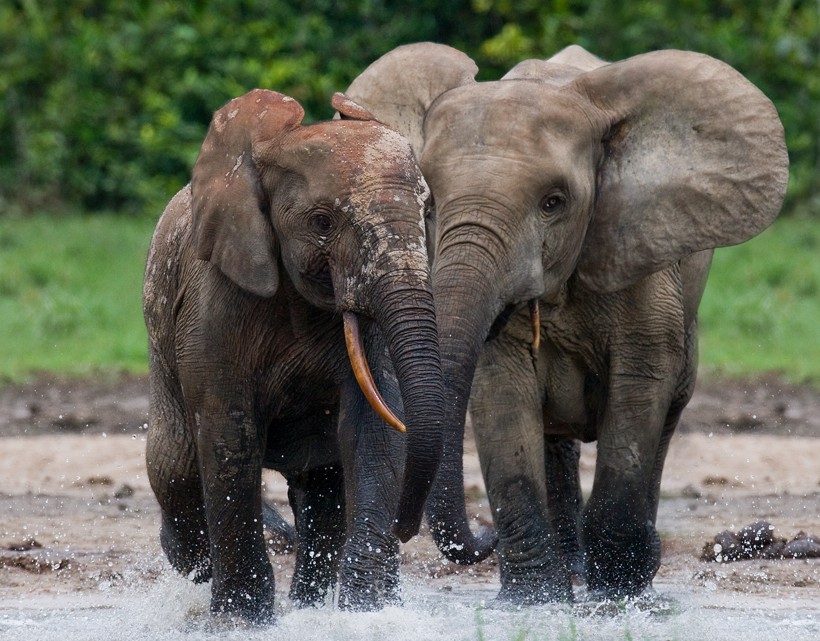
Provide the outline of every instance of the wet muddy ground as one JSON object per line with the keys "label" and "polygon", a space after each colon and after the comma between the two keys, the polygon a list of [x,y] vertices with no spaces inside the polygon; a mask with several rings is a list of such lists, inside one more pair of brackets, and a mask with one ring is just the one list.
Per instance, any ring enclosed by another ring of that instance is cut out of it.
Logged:
{"label": "wet muddy ground", "polygon": [[[763,519],[773,524],[775,536],[790,539],[802,532],[820,536],[820,393],[810,388],[785,385],[773,379],[755,382],[701,382],[670,448],[658,525],[663,543],[663,563],[654,583],[660,598],[647,607],[617,604],[611,612],[597,604],[501,611],[490,606],[497,587],[497,561],[493,558],[467,569],[447,564],[424,534],[403,547],[405,606],[370,615],[350,615],[333,610],[294,612],[281,597],[282,616],[276,633],[212,630],[207,614],[207,586],[193,586],[170,571],[158,546],[158,512],[143,469],[148,389],[142,377],[66,384],[52,380],[0,389],[0,639],[79,639],[246,638],[260,638],[667,639],[820,639],[820,559],[758,559],[728,563],[705,562],[699,556],[715,534]],[[468,439],[465,488],[478,525],[490,522],[474,448]],[[293,560],[292,554],[271,551],[279,593],[286,594]],[[289,517],[282,478],[266,472],[266,493]],[[582,457],[582,486],[589,489],[594,465],[594,445],[586,445]]]}

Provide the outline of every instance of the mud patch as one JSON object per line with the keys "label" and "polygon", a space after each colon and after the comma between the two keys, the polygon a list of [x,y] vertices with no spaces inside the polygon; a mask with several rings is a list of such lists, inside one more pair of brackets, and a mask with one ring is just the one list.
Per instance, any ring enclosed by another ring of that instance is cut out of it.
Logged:
{"label": "mud patch", "polygon": [[[720,564],[701,560],[704,545],[723,530],[737,534],[744,526],[762,520],[775,525],[774,538],[797,541],[800,532],[820,533],[820,393],[771,381],[752,383],[710,383],[695,396],[671,445],[664,476],[658,526],[663,545],[662,564],[653,585],[665,605],[642,610],[635,604],[609,604],[606,616],[571,608],[526,608],[513,612],[494,610],[498,570],[495,556],[469,568],[448,563],[437,551],[426,531],[401,548],[405,607],[365,616],[334,612],[332,603],[320,611],[293,611],[286,600],[294,559],[285,544],[270,547],[282,617],[275,636],[284,639],[418,638],[422,628],[430,639],[474,638],[595,639],[654,638],[697,639],[820,639],[820,558],[777,559],[755,558]],[[146,478],[144,456],[148,401],[146,379],[134,378],[69,383],[50,380],[0,390],[0,638],[9,639],[73,638],[185,639],[204,631],[209,587],[195,586],[172,572],[160,551],[158,510]],[[473,442],[465,442],[465,487],[476,528],[492,523]],[[264,476],[266,495],[292,523],[282,478],[268,471]],[[589,491],[595,462],[594,444],[582,449],[582,488]],[[235,632],[223,638],[271,639],[271,632]],[[757,417],[753,427],[729,418],[749,413]]]}

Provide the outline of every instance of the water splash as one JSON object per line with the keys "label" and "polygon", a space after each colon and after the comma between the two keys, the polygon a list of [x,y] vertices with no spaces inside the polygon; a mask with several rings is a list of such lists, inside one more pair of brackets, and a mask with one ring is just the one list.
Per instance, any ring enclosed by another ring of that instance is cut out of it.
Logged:
{"label": "water splash", "polygon": [[658,600],[602,605],[583,602],[576,606],[498,607],[493,603],[497,585],[455,585],[446,590],[435,590],[421,580],[404,582],[404,605],[372,613],[341,612],[330,603],[318,608],[294,609],[283,594],[278,595],[278,620],[274,628],[250,628],[234,621],[211,617],[208,612],[209,585],[196,585],[169,572],[152,581],[145,581],[125,588],[70,595],[28,596],[17,603],[0,602],[0,637],[5,641],[47,641],[51,640],[94,641],[104,638],[126,641],[271,641],[351,641],[361,639],[452,641],[464,640],[533,641],[623,641],[630,639],[693,641],[735,641],[742,638],[751,641],[806,641],[820,639],[820,608],[811,602],[787,601],[778,602],[748,595],[718,604],[708,600],[715,595],[694,595],[690,592],[667,593]]}

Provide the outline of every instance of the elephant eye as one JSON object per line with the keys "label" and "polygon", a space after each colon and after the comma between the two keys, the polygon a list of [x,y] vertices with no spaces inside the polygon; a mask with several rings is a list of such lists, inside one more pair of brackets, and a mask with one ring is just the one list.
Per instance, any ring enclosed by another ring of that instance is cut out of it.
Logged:
{"label": "elephant eye", "polygon": [[551,193],[542,198],[540,204],[540,209],[546,213],[554,213],[564,204],[565,200],[563,195],[555,193]]}
{"label": "elephant eye", "polygon": [[333,229],[333,223],[331,217],[324,213],[315,213],[312,217],[312,224],[315,231],[321,235],[326,235]]}

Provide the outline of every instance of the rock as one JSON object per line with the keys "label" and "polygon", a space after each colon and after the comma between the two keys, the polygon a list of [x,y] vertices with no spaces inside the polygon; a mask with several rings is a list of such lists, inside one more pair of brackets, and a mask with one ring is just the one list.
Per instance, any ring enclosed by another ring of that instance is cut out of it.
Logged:
{"label": "rock", "polygon": [[12,551],[16,551],[20,552],[29,551],[33,549],[42,548],[42,544],[33,538],[29,538],[19,542],[11,543],[5,546],[5,549]]}
{"label": "rock", "polygon": [[702,561],[719,562],[728,562],[746,559],[755,559],[820,558],[820,538],[801,531],[790,541],[774,537],[774,526],[766,521],[760,520],[746,526],[737,533],[726,530],[715,535],[712,542],[705,544],[700,557]]}
{"label": "rock", "polygon": [[757,553],[757,557],[762,559],[779,560],[784,558],[783,552],[786,545],[785,539],[775,539],[771,544],[765,547]]}
{"label": "rock", "polygon": [[761,520],[746,526],[737,534],[744,554],[751,558],[755,552],[764,548],[772,543],[774,539],[773,534],[774,526],[766,521]]}
{"label": "rock", "polygon": [[738,537],[730,531],[726,530],[715,535],[712,542],[706,544],[702,550],[701,559],[707,561],[725,562],[739,560],[741,553],[741,546]]}
{"label": "rock", "polygon": [[135,491],[130,485],[126,484],[122,484],[113,494],[114,498],[119,499],[126,498],[130,497],[134,495]]}
{"label": "rock", "polygon": [[808,537],[804,538],[796,538],[785,545],[781,555],[785,558],[820,558],[820,541],[813,537]]}

